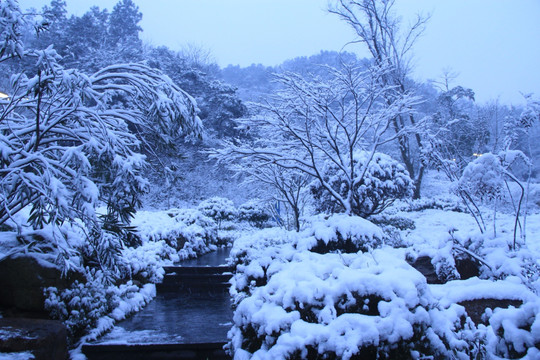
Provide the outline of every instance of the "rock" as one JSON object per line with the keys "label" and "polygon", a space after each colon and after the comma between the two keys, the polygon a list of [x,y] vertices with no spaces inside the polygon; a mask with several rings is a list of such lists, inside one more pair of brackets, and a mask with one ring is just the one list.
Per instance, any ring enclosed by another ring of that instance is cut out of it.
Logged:
{"label": "rock", "polygon": [[477,260],[466,254],[464,254],[455,258],[456,269],[460,275],[460,279],[464,280],[469,278],[476,277],[480,275],[480,264]]}
{"label": "rock", "polygon": [[487,326],[488,322],[482,319],[483,313],[484,315],[486,309],[504,308],[508,308],[510,306],[519,307],[522,305],[522,301],[517,300],[513,300],[482,299],[473,300],[463,301],[458,304],[462,305],[465,309],[468,315],[471,319],[476,325],[483,324]]}
{"label": "rock", "polygon": [[425,276],[428,284],[441,284],[443,283],[437,276],[435,268],[432,263],[430,257],[426,256],[421,256],[417,258],[412,262],[409,262],[410,265]]}
{"label": "rock", "polygon": [[67,329],[60,321],[40,319],[14,318],[0,318],[0,352],[19,352],[28,351],[33,354],[35,360],[64,360],[68,359],[67,341]]}
{"label": "rock", "polygon": [[52,286],[61,289],[67,288],[75,278],[81,279],[81,274],[72,274],[69,278],[62,277],[61,270],[52,264],[43,261],[41,262],[30,256],[18,256],[5,259],[0,262],[0,306],[7,307],[14,307],[20,310],[27,311],[40,312],[44,311],[44,299],[43,289]]}

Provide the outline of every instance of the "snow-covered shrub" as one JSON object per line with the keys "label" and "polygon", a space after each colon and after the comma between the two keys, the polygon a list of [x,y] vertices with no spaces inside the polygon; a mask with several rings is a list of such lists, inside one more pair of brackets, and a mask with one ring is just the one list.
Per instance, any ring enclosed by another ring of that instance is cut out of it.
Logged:
{"label": "snow-covered shrub", "polygon": [[250,295],[254,288],[265,285],[272,274],[279,270],[283,263],[290,260],[294,256],[295,250],[293,244],[296,240],[298,233],[279,228],[269,228],[241,237],[235,241],[231,250],[229,260],[229,264],[235,267],[235,271],[232,280],[231,292],[235,304],[246,296]]}
{"label": "snow-covered shrub", "polygon": [[236,240],[230,254],[230,265],[235,266],[236,270],[233,280],[232,292],[238,299],[248,295],[257,287],[265,285],[273,274],[280,270],[283,263],[290,261],[299,251],[308,251],[320,253],[336,252],[341,253],[355,253],[359,251],[367,251],[380,245],[384,236],[380,228],[368,221],[359,217],[340,214],[335,214],[326,219],[320,215],[311,219],[311,225],[299,233],[276,228],[264,229],[253,234],[246,235]]}
{"label": "snow-covered shrub", "polygon": [[158,241],[163,240],[171,247],[177,250],[181,259],[192,257],[196,257],[215,249],[218,241],[217,230],[215,222],[211,219],[203,215],[199,211],[192,209],[176,209],[172,210],[158,212],[146,211],[139,211],[133,221],[133,225],[136,226],[143,242],[148,241]]}
{"label": "snow-covered shrub", "polygon": [[139,291],[139,287],[135,286],[130,282],[117,286],[111,285],[107,285],[102,271],[88,270],[86,282],[75,281],[70,288],[64,290],[59,292],[57,288],[51,287],[45,289],[45,308],[49,311],[51,318],[61,320],[67,327],[71,340],[80,337],[89,330],[96,327],[98,320],[104,316],[113,312],[119,305],[122,300],[132,297]]}
{"label": "snow-covered shrub", "polygon": [[270,218],[270,216],[261,200],[257,199],[252,199],[238,207],[238,219],[242,221],[246,221],[250,223],[254,227],[262,228],[266,224]]}
{"label": "snow-covered shrub", "polygon": [[[498,200],[502,199],[503,195],[507,194],[515,217],[513,249],[516,249],[518,233],[517,232],[518,224],[526,191],[523,182],[515,172],[519,167],[530,168],[532,166],[531,161],[522,151],[516,150],[505,150],[497,154],[485,153],[468,164],[459,180],[457,190],[462,193],[468,193],[470,202],[474,198],[484,202],[495,202],[495,208]],[[510,183],[518,187],[518,194],[512,194]],[[485,230],[485,224],[483,227],[479,224],[481,230]],[[481,216],[480,210],[478,215]]]}
{"label": "snow-covered shrub", "polygon": [[[362,151],[356,153],[354,165],[354,169],[357,174],[361,174],[365,167],[365,174],[354,184],[352,194],[353,200],[352,213],[362,217],[368,217],[381,212],[389,206],[397,199],[402,199],[412,196],[414,185],[405,168],[398,162],[389,156],[382,153],[375,153],[371,160],[369,152]],[[325,188],[320,181],[316,181],[310,186],[318,212],[339,213],[346,210]],[[346,174],[333,162],[327,162],[323,172],[323,179],[336,192],[345,197],[349,191],[350,180],[345,178]]]}
{"label": "snow-covered shrub", "polygon": [[409,204],[409,206],[404,208],[405,211],[413,212],[417,212],[422,211],[428,209],[438,209],[447,211],[451,211],[463,213],[467,212],[466,208],[459,198],[455,197],[422,197],[424,198],[412,200]]}
{"label": "snow-covered shrub", "polygon": [[180,260],[177,250],[169,246],[164,240],[154,241],[145,242],[142,246],[136,248],[132,247],[127,247],[122,250],[121,265],[128,278],[145,283],[149,282],[154,283],[161,282],[164,274],[163,265],[176,262]]}
{"label": "snow-covered shrub", "polygon": [[401,230],[411,230],[415,229],[415,222],[408,218],[402,216],[394,215],[378,214],[380,215],[373,216],[370,220],[375,224],[382,227],[392,227]]}
{"label": "snow-covered shrub", "polygon": [[540,358],[540,301],[524,303],[520,308],[510,307],[506,309],[496,308],[489,320],[490,326],[487,333],[487,342],[488,350],[491,354],[504,359],[536,359]]}
{"label": "snow-covered shrub", "polygon": [[456,268],[456,264],[454,256],[453,247],[454,246],[453,242],[450,238],[448,241],[440,246],[433,259],[432,258],[432,263],[434,266],[437,277],[440,281],[444,283],[451,280],[460,279],[460,275]]}
{"label": "snow-covered shrub", "polygon": [[219,241],[218,230],[216,223],[213,219],[206,216],[200,211],[193,209],[181,209],[174,219],[177,222],[186,225],[178,235],[177,240],[180,242],[176,245],[183,244],[182,247],[178,247],[183,253],[188,255],[188,257],[195,257],[201,254],[207,253],[215,248]]}
{"label": "snow-covered shrub", "polygon": [[495,278],[492,269],[484,258],[486,253],[492,252],[490,248],[485,246],[484,241],[484,236],[481,234],[460,234],[455,228],[451,227],[448,232],[448,236],[440,240],[439,247],[436,251],[433,257],[432,262],[439,280],[444,283],[451,280],[462,279],[462,280],[477,276]]}
{"label": "snow-covered shrub", "polygon": [[385,236],[384,241],[385,244],[396,248],[399,247],[406,247],[406,246],[401,235],[401,231],[407,231],[414,230],[416,226],[414,221],[405,217],[393,214],[382,213],[382,214],[375,215],[369,218],[373,223],[380,227],[383,232]]}
{"label": "snow-covered shrub", "polygon": [[343,359],[416,359],[425,356],[432,356],[438,359],[468,359],[467,330],[470,324],[462,307],[454,305],[442,309],[431,294],[424,277],[399,257],[382,250],[376,250],[369,254],[317,254],[306,251],[297,252],[290,261],[280,264],[280,269],[271,276],[266,285],[255,288],[252,293],[238,304],[234,316],[234,325],[229,334],[230,339],[229,348],[237,357],[259,359]]}
{"label": "snow-covered shrub", "polygon": [[499,157],[491,153],[485,153],[466,166],[459,181],[458,187],[479,198],[482,200],[490,201],[501,197],[504,186],[504,172]]}
{"label": "snow-covered shrub", "polygon": [[220,197],[214,197],[203,201],[198,205],[197,210],[202,214],[216,221],[218,228],[221,228],[221,224],[225,221],[231,221],[236,217],[237,211],[232,201],[228,199]]}
{"label": "snow-covered shrub", "polygon": [[369,221],[357,216],[349,216],[342,214],[336,214],[326,218],[321,216],[311,219],[312,223],[301,234],[295,244],[296,248],[300,250],[307,250],[319,253],[339,252],[348,253],[355,253],[359,251],[365,252],[380,246],[384,237],[382,230],[377,226]]}

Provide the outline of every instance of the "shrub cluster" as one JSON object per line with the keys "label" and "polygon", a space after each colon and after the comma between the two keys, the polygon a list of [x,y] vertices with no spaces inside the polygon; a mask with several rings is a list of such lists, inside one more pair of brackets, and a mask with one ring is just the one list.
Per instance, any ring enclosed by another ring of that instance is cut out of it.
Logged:
{"label": "shrub cluster", "polygon": [[[364,174],[360,179],[352,179],[346,178],[346,174],[333,163],[329,163],[324,167],[323,180],[330,185],[332,189],[346,199],[352,185],[352,196],[354,200],[354,204],[351,210],[354,214],[365,218],[380,213],[396,200],[412,196],[414,185],[405,168],[398,162],[389,156],[382,153],[375,153],[370,161],[368,152],[358,152],[354,162],[354,169],[357,175]],[[315,181],[311,186],[311,191],[318,212],[331,213],[338,213],[346,211],[341,204],[327,191],[319,181]],[[368,164],[364,171],[364,165]]]}
{"label": "shrub cluster", "polygon": [[372,254],[317,254],[305,251],[296,253],[291,260],[281,263],[278,271],[270,272],[266,284],[253,288],[251,295],[240,301],[235,312],[230,347],[238,354],[244,354],[253,358],[310,359],[412,359],[424,356],[446,359],[466,356],[468,349],[467,337],[469,326],[464,309],[456,305],[445,308],[439,306],[431,294],[424,278],[403,261],[376,249]]}
{"label": "shrub cluster", "polygon": [[[70,288],[60,291],[54,287],[50,287],[44,290],[46,298],[44,307],[49,311],[51,318],[61,320],[67,327],[70,341],[72,342],[84,335],[91,329],[97,328],[99,320],[108,315],[115,317],[119,320],[125,317],[128,312],[136,311],[147,303],[151,297],[141,295],[141,289],[130,281],[120,285],[106,284],[106,279],[101,271],[89,270],[86,277],[86,282],[75,281]],[[120,311],[120,303],[131,304],[123,307]]]}
{"label": "shrub cluster", "polygon": [[221,228],[222,223],[225,221],[230,221],[234,220],[237,216],[237,211],[232,201],[228,199],[219,197],[214,197],[203,201],[198,205],[197,210],[202,214],[216,221],[218,228]]}
{"label": "shrub cluster", "polygon": [[238,211],[238,219],[241,221],[246,221],[252,226],[259,228],[263,228],[266,223],[270,220],[270,216],[259,199],[253,199],[239,206]]}
{"label": "shrub cluster", "polygon": [[374,249],[383,235],[381,230],[367,220],[341,215],[335,215],[329,219],[315,218],[309,228],[299,233],[273,229],[264,230],[255,235],[237,240],[231,253],[233,263],[236,267],[232,291],[235,296],[234,324],[230,334],[229,350],[236,355],[255,358],[308,359],[411,359],[427,356],[439,358],[465,358],[469,350],[466,337],[470,335],[470,324],[462,307],[455,305],[441,307],[431,293],[424,277],[392,251]]}

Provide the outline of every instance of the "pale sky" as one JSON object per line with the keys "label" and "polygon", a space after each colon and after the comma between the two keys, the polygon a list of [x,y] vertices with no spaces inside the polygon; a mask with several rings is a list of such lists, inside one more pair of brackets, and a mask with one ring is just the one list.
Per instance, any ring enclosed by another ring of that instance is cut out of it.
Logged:
{"label": "pale sky", "polygon": [[[445,68],[460,74],[453,84],[473,88],[479,102],[498,99],[504,103],[522,104],[520,92],[540,94],[540,0],[397,0],[396,11],[402,14],[404,22],[418,12],[432,15],[424,34],[414,48],[414,78],[418,80],[439,79]],[[354,34],[347,25],[326,11],[328,0],[134,0],[143,14],[141,39],[154,45],[165,45],[176,51],[189,43],[210,50],[218,65],[238,64],[246,67],[251,64],[276,65],[287,59],[315,54],[322,50],[341,50],[346,43],[354,39]],[[80,16],[93,5],[112,10],[116,0],[67,0],[69,12]],[[19,0],[23,9],[31,7],[41,8],[48,0]],[[361,57],[365,55],[359,45],[349,45],[344,50],[355,52]]]}

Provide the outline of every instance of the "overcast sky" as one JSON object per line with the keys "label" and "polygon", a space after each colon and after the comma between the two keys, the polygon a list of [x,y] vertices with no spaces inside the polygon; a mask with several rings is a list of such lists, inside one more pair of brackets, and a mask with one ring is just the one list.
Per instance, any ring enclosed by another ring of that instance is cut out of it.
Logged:
{"label": "overcast sky", "polygon": [[[414,48],[415,60],[414,76],[417,80],[438,79],[445,68],[460,74],[454,84],[472,88],[477,93],[477,100],[481,102],[499,98],[501,102],[517,104],[523,102],[519,92],[540,94],[540,0],[397,0],[396,9],[403,17],[404,22],[418,12],[432,15],[424,35]],[[313,55],[322,50],[341,50],[347,42],[354,39],[354,35],[347,25],[333,15],[326,13],[327,0],[134,0],[143,14],[141,25],[143,29],[142,39],[154,45],[164,45],[176,50],[190,44],[210,50],[216,62],[221,66],[232,64],[247,66],[253,63],[276,65],[290,58]],[[67,0],[69,12],[80,16],[93,5],[111,10],[117,0]],[[23,9],[31,7],[39,8],[50,1],[40,0],[19,0]],[[346,51],[352,51],[364,56],[360,46],[345,46]]]}

